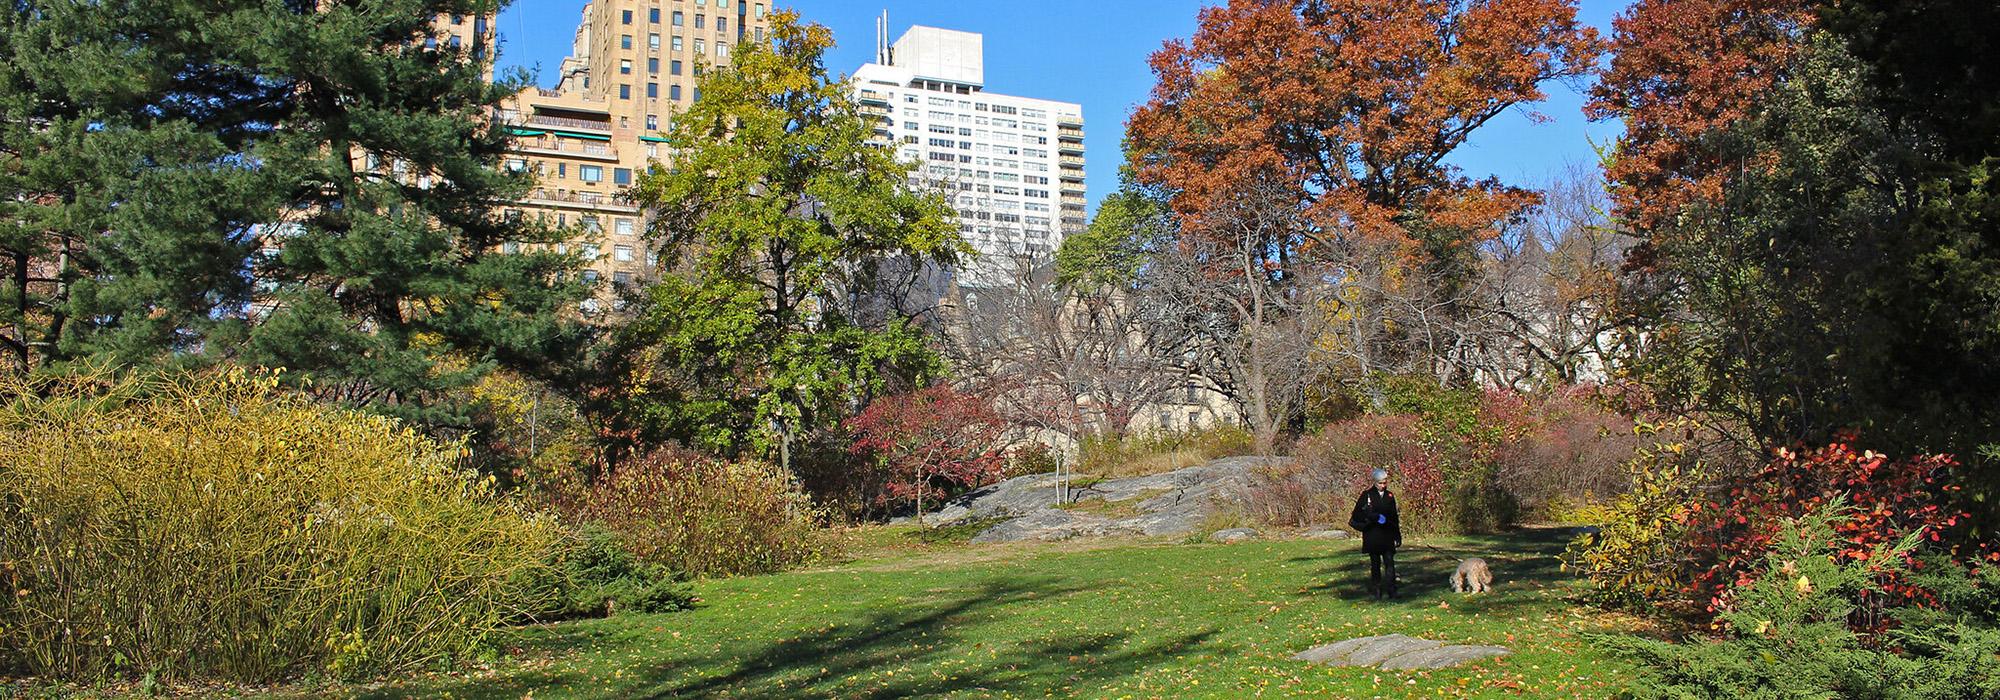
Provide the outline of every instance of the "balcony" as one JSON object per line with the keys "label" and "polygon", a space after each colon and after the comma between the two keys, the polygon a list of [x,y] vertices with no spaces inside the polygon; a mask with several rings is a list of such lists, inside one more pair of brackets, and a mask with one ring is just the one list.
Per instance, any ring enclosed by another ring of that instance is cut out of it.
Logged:
{"label": "balcony", "polygon": [[520,137],[514,143],[514,149],[523,152],[608,162],[618,162],[618,157],[615,150],[608,144],[586,142],[570,139],[564,139],[550,135],[534,137]]}
{"label": "balcony", "polygon": [[1059,143],[1058,152],[1065,155],[1071,155],[1080,156],[1085,152],[1083,144],[1079,142],[1075,143],[1067,141],[1063,141]]}
{"label": "balcony", "polygon": [[638,213],[639,207],[616,196],[590,192],[581,192],[559,189],[536,188],[525,197],[524,203],[594,211],[603,211],[625,213]]}
{"label": "balcony", "polygon": [[1085,135],[1083,129],[1066,126],[1058,128],[1058,138],[1062,140],[1072,140],[1079,141],[1083,140]]}
{"label": "balcony", "polygon": [[606,132],[611,132],[611,127],[608,121],[598,121],[541,115],[535,114],[526,117],[525,123],[529,125],[542,126],[553,128],[572,129]]}
{"label": "balcony", "polygon": [[865,89],[860,91],[859,101],[865,105],[878,105],[887,106],[889,102],[887,95],[878,91]]}
{"label": "balcony", "polygon": [[1084,159],[1080,157],[1065,155],[1058,159],[1063,166],[1072,166],[1078,168],[1082,168],[1085,164]]}
{"label": "balcony", "polygon": [[1085,174],[1082,169],[1065,167],[1060,169],[1059,175],[1060,179],[1066,182],[1083,182],[1085,179]]}

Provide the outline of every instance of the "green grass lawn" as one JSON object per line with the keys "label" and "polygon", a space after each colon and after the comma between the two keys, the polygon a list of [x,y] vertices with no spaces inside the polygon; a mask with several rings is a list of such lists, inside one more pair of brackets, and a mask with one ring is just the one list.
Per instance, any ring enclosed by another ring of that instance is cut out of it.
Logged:
{"label": "green grass lawn", "polygon": [[[914,542],[904,530],[875,529],[865,537],[866,555],[827,569],[699,583],[702,604],[694,611],[522,628],[503,642],[514,652],[488,672],[408,678],[360,692],[363,697],[546,698],[704,697],[762,698],[1021,697],[1607,697],[1632,669],[1592,649],[1578,633],[1622,628],[1626,623],[1567,603],[1572,586],[1556,569],[1561,540],[1548,531],[1411,543],[1400,559],[1407,596],[1377,604],[1364,595],[1366,561],[1354,542],[1270,541],[1229,545],[1132,542],[1091,542],[985,547]],[[1391,633],[1512,647],[1515,655],[1442,672],[1398,672],[1318,667],[1286,658],[1305,648],[1350,637]],[[1493,594],[1457,597],[1445,586],[1455,555],[1488,557],[1499,581]]]}

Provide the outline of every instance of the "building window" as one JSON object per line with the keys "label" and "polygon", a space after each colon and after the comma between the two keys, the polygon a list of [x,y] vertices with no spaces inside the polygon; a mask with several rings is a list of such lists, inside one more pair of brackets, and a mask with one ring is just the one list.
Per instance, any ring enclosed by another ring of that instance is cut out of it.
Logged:
{"label": "building window", "polygon": [[648,41],[649,49],[657,51],[661,47],[660,35],[656,33],[648,35]]}
{"label": "building window", "polygon": [[614,259],[621,262],[628,262],[634,260],[633,248],[623,245],[619,245],[614,247]]}
{"label": "building window", "polygon": [[595,216],[586,215],[580,219],[580,227],[587,233],[595,234],[601,232],[600,220]]}
{"label": "building window", "polygon": [[559,178],[563,179],[567,179],[567,170],[566,163],[557,162],[557,173]]}
{"label": "building window", "polygon": [[649,11],[649,21],[655,24],[659,23],[661,19],[661,10],[658,8],[651,8]]}
{"label": "building window", "polygon": [[729,57],[729,46],[724,42],[718,41],[716,44],[716,57],[725,59]]}
{"label": "building window", "polygon": [[622,24],[631,25],[633,20],[633,12],[630,10],[626,10],[622,12]]}
{"label": "building window", "polygon": [[632,71],[632,62],[629,60],[625,60],[621,59],[619,63],[619,73],[625,75],[629,75]]}
{"label": "building window", "polygon": [[718,17],[717,22],[717,28],[718,32],[726,32],[728,28],[726,17]]}
{"label": "building window", "polygon": [[579,165],[579,178],[584,182],[592,183],[601,182],[603,177],[603,168],[600,166],[588,165]]}
{"label": "building window", "polygon": [[698,38],[694,40],[694,52],[699,55],[706,53],[705,43],[704,39]]}
{"label": "building window", "polygon": [[684,13],[680,11],[673,11],[671,19],[671,25],[677,27],[684,26]]}
{"label": "building window", "polygon": [[658,83],[647,83],[647,98],[658,98]]}
{"label": "building window", "polygon": [[[614,273],[613,278],[615,284],[620,285],[629,285],[632,281],[632,275],[628,272],[619,271]],[[621,299],[619,303],[623,303]]]}
{"label": "building window", "polygon": [[648,70],[649,74],[657,75],[659,72],[660,61],[657,57],[648,59]]}
{"label": "building window", "polygon": [[614,221],[614,230],[617,236],[628,237],[633,236],[635,228],[633,220],[620,218]]}
{"label": "building window", "polygon": [[677,85],[669,85],[669,99],[677,101],[681,99],[681,86]]}
{"label": "building window", "polygon": [[762,3],[754,5],[753,16],[756,18],[761,20],[764,16],[765,11],[765,7]]}
{"label": "building window", "polygon": [[587,282],[596,282],[599,278],[599,271],[592,269],[582,271],[582,279]]}
{"label": "building window", "polygon": [[621,84],[619,87],[619,93],[620,99],[630,99],[630,84]]}
{"label": "building window", "polygon": [[620,40],[621,49],[629,49],[633,48],[633,37],[630,35],[621,35]]}
{"label": "building window", "polygon": [[705,29],[705,15],[701,14],[696,14],[695,17],[694,27],[697,29]]}
{"label": "building window", "polygon": [[614,184],[621,185],[630,185],[632,179],[630,170],[625,168],[614,168]]}
{"label": "building window", "polygon": [[672,50],[676,52],[682,51],[684,46],[682,37],[677,35],[677,36],[672,37]]}
{"label": "building window", "polygon": [[645,116],[645,128],[650,131],[656,131],[658,128],[657,115],[649,114]]}
{"label": "building window", "polygon": [[678,60],[675,60],[670,62],[670,74],[678,76],[683,74],[683,68],[682,61]]}

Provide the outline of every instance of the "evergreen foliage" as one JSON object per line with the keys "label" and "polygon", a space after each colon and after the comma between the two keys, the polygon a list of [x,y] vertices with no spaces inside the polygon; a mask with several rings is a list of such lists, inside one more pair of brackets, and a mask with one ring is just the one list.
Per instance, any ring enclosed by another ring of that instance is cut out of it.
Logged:
{"label": "evergreen foliage", "polygon": [[[1641,698],[1844,698],[1854,700],[1879,698],[1970,699],[2000,696],[2000,631],[1989,601],[1958,609],[1958,614],[1912,616],[1886,640],[1866,637],[1850,629],[1850,618],[1860,612],[1856,600],[1879,591],[1880,576],[1903,566],[1903,555],[1917,547],[1919,533],[1912,532],[1899,543],[1879,546],[1866,557],[1846,557],[1828,546],[1844,516],[1840,502],[1785,523],[1766,558],[1761,574],[1736,589],[1733,606],[1720,614],[1721,638],[1677,644],[1635,637],[1602,638],[1649,668],[1633,694]],[[1965,582],[1964,570],[1945,563],[1946,570]],[[1955,590],[1975,589],[1976,584],[1960,582]],[[1989,586],[2000,580],[1989,572],[1984,583]]]}
{"label": "evergreen foliage", "polygon": [[285,379],[326,399],[399,415],[432,427],[468,427],[464,411],[446,398],[498,364],[542,372],[587,336],[570,310],[589,290],[568,275],[580,261],[553,251],[563,234],[502,216],[500,208],[530,187],[530,175],[498,168],[508,137],[492,109],[523,80],[489,81],[491,46],[443,42],[434,21],[497,12],[499,4],[484,0],[390,0],[363,2],[50,2],[12,3],[0,17],[0,242],[10,273],[1,288],[9,365],[17,372],[93,358],[125,364],[187,364],[228,360],[290,369]]}

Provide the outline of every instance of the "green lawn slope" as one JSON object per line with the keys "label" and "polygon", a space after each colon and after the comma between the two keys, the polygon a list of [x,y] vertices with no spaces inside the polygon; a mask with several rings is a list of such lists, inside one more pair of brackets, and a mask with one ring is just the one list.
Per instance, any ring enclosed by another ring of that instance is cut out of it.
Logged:
{"label": "green lawn slope", "polygon": [[[524,628],[505,641],[514,652],[489,671],[421,677],[356,691],[361,697],[576,698],[1216,697],[1484,697],[1603,698],[1614,694],[1631,668],[1591,648],[1580,633],[1625,630],[1628,621],[1572,605],[1565,599],[1577,584],[1560,574],[1555,557],[1563,545],[1556,531],[1528,530],[1500,536],[1413,541],[1401,559],[1406,597],[1378,604],[1365,595],[1366,560],[1352,541],[1265,541],[1230,545],[1103,541],[984,547],[919,542],[904,529],[871,529],[857,560],[821,570],[706,582],[698,586],[703,602],[695,611]],[[1451,642],[1508,645],[1516,654],[1459,668],[1425,673],[1318,667],[1287,658],[1302,649],[1351,637],[1399,633]],[[1494,593],[1472,597],[1453,595],[1445,584],[1457,556],[1486,556],[1499,579]]]}

